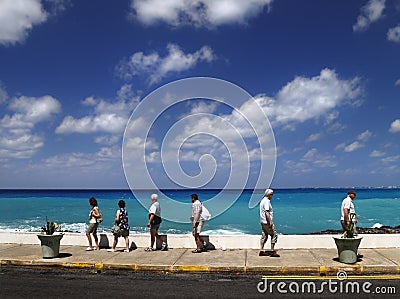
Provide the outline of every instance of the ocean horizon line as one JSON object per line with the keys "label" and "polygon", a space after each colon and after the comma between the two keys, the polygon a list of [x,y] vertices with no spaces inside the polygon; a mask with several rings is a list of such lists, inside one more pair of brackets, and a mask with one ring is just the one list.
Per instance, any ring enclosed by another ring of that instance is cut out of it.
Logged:
{"label": "ocean horizon line", "polygon": [[[353,186],[331,187],[274,187],[270,186],[275,190],[339,190],[356,189],[360,190],[377,189],[400,189],[400,186]],[[0,188],[0,191],[131,191],[132,193],[132,189],[120,188]],[[191,190],[208,191],[229,190],[236,191],[240,190],[245,191],[249,191],[253,190],[258,191],[263,191],[266,189],[264,188],[255,189],[251,188],[239,189],[230,188],[232,189],[216,188],[160,188],[158,189],[134,189],[134,191],[143,192],[151,192],[156,190],[165,191],[178,191]]]}

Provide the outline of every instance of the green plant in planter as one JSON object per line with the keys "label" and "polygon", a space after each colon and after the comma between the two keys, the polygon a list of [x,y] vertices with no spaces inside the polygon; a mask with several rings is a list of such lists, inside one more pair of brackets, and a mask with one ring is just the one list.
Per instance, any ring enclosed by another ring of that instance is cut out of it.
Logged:
{"label": "green plant in planter", "polygon": [[49,222],[47,216],[46,217],[46,225],[41,228],[43,233],[44,232],[47,235],[53,235],[57,230],[57,232],[61,230],[61,227],[55,222]]}
{"label": "green plant in planter", "polygon": [[346,231],[344,232],[343,237],[344,238],[354,238],[354,225],[353,220],[356,215],[355,213],[351,213],[350,216],[350,223]]}

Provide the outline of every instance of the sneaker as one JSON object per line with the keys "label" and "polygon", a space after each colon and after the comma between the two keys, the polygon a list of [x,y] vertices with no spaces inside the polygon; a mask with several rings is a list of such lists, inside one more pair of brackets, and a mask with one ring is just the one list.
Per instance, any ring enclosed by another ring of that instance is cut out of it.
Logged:
{"label": "sneaker", "polygon": [[116,250],[114,249],[107,249],[107,252],[116,252]]}
{"label": "sneaker", "polygon": [[127,249],[125,249],[124,252],[128,252],[129,254],[129,250]]}
{"label": "sneaker", "polygon": [[357,254],[357,258],[361,259],[362,257],[363,259],[363,255],[361,254]]}
{"label": "sneaker", "polygon": [[148,247],[144,250],[147,252],[151,252],[155,250],[154,249],[150,247]]}
{"label": "sneaker", "polygon": [[168,249],[168,247],[166,243],[162,243],[161,250],[162,251],[167,251]]}
{"label": "sneaker", "polygon": [[192,253],[201,253],[202,251],[203,250],[196,248],[198,249],[193,250]]}
{"label": "sneaker", "polygon": [[270,255],[270,257],[280,257],[280,255],[275,251],[273,251]]}
{"label": "sneaker", "polygon": [[91,251],[95,250],[95,248],[89,247],[88,248],[87,246],[86,251]]}
{"label": "sneaker", "polygon": [[259,256],[269,256],[270,254],[269,253],[264,251],[260,251],[259,254]]}

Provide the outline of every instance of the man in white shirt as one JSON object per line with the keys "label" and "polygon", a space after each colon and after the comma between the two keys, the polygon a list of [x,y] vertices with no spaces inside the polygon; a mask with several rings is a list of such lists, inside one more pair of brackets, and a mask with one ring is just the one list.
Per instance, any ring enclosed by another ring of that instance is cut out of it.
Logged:
{"label": "man in white shirt", "polygon": [[348,196],[344,199],[343,199],[341,207],[341,223],[343,231],[343,232],[347,230],[350,224],[350,219],[352,214],[353,216],[352,222],[354,223],[354,231],[356,235],[356,230],[355,226],[358,222],[355,218],[355,210],[353,200],[354,200],[356,196],[356,192],[353,190],[349,190],[348,192]]}
{"label": "man in white shirt", "polygon": [[164,251],[168,250],[167,245],[158,234],[158,230],[160,226],[161,221],[161,210],[160,205],[158,201],[158,196],[157,194],[153,194],[152,193],[151,198],[152,203],[149,209],[149,214],[147,226],[150,227],[151,242],[149,247],[146,248],[145,251],[150,252],[155,250],[153,246],[154,246],[155,241],[156,237],[162,244],[161,250]]}
{"label": "man in white shirt", "polygon": [[[259,254],[261,256],[266,256],[268,255],[272,257],[277,257],[281,256],[275,251],[275,245],[277,241],[277,233],[273,223],[273,209],[271,204],[271,200],[273,196],[273,189],[267,189],[263,198],[260,203],[260,221],[262,229],[262,234],[260,242],[261,247]],[[269,235],[271,236],[271,252],[267,252],[263,251],[265,243],[266,243]]]}
{"label": "man in white shirt", "polygon": [[[358,235],[357,234],[356,224],[358,224],[358,220],[355,217],[356,214],[354,205],[353,201],[356,197],[356,191],[354,190],[349,190],[347,194],[349,195],[344,199],[343,200],[341,206],[341,224],[343,232],[347,231],[351,222],[350,221],[354,222],[353,223],[353,229],[354,235]],[[362,258],[364,256],[360,254],[357,255],[358,258]]]}
{"label": "man in white shirt", "polygon": [[202,217],[201,218],[203,206],[199,199],[197,194],[193,194],[191,195],[192,207],[192,216],[191,216],[193,232],[192,233],[194,237],[196,244],[197,248],[191,252],[196,253],[201,253],[202,251],[206,251],[207,245],[205,241],[200,237],[200,234],[204,225],[205,221]]}

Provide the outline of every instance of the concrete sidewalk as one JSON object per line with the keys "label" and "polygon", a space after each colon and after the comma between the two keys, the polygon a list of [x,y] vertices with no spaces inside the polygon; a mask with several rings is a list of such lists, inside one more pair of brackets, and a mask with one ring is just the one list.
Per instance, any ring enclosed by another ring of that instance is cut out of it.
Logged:
{"label": "concrete sidewalk", "polygon": [[123,252],[121,247],[118,252],[107,252],[106,248],[98,251],[85,251],[85,246],[61,245],[59,258],[42,259],[40,245],[30,244],[11,244],[0,244],[0,267],[12,266],[42,268],[85,269],[92,272],[123,271],[135,272],[144,271],[171,273],[188,273],[192,272],[215,273],[253,274],[268,275],[290,275],[335,276],[339,270],[351,275],[400,275],[400,248],[385,248],[363,249],[359,251],[365,256],[352,266],[338,262],[336,249],[279,249],[280,257],[276,258],[265,256],[258,256],[259,251],[255,249],[234,249],[223,251],[219,249],[196,254],[192,253],[190,248],[173,248],[168,251],[162,251],[146,252],[140,247],[127,253]]}

